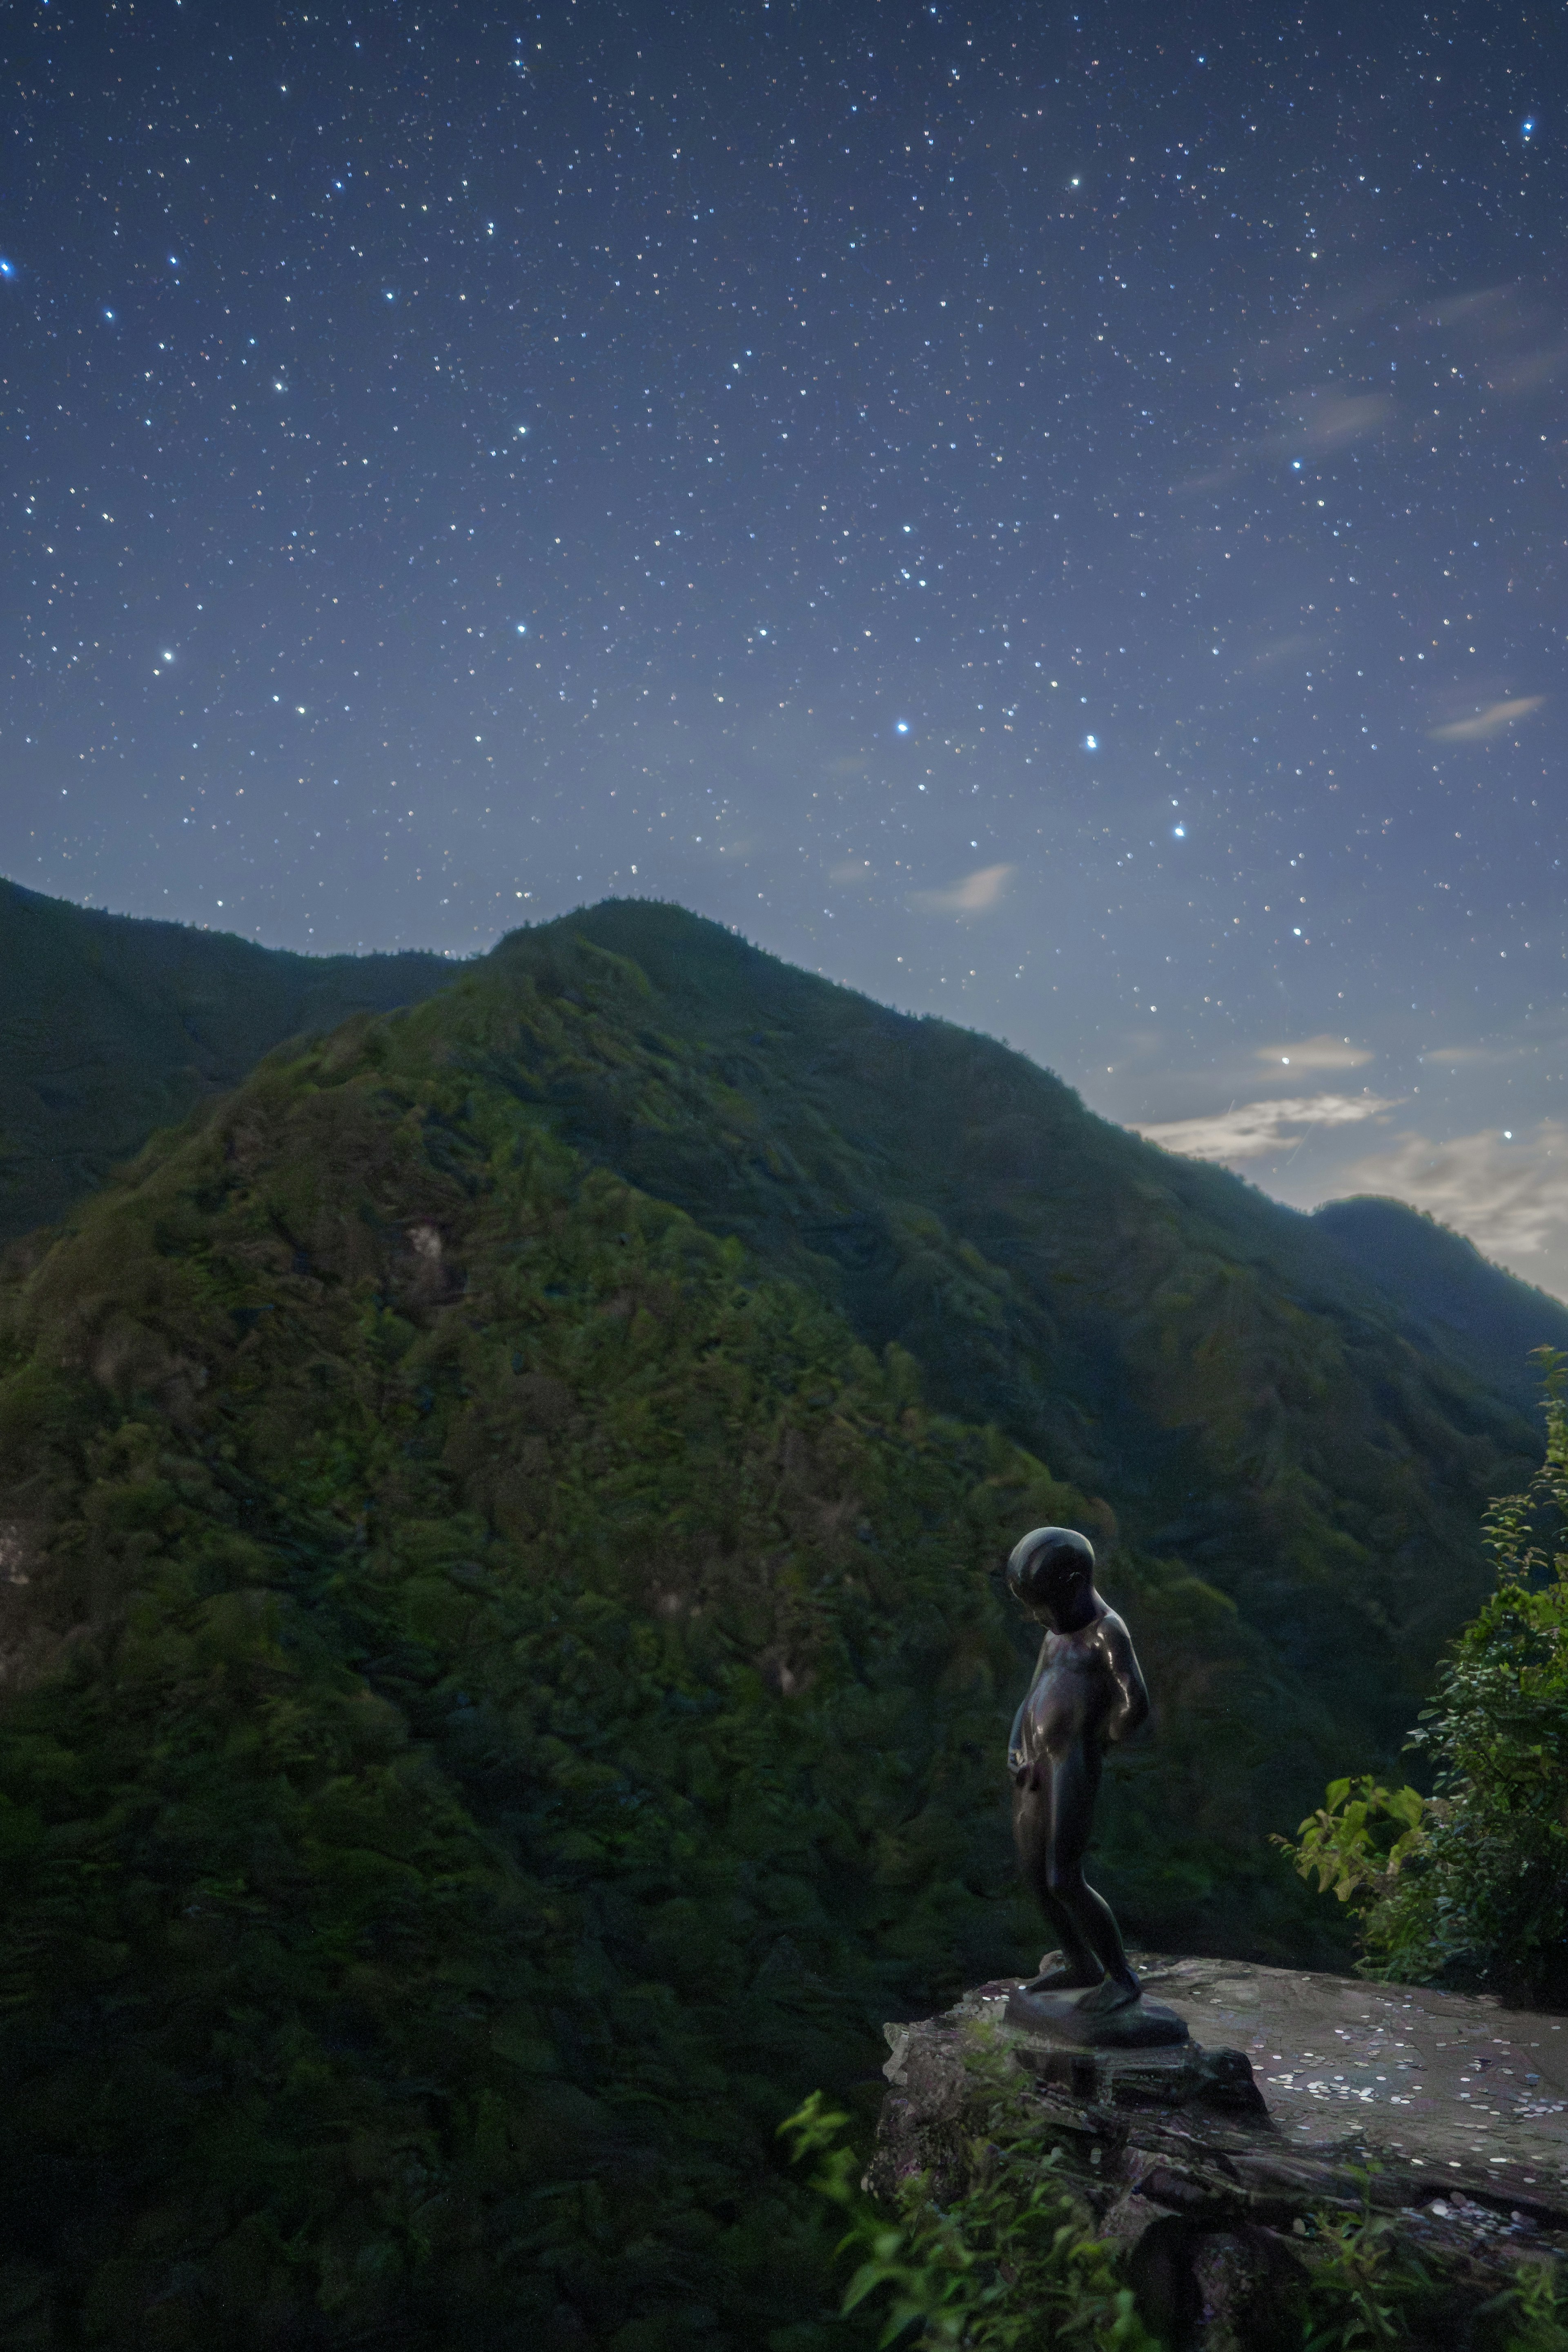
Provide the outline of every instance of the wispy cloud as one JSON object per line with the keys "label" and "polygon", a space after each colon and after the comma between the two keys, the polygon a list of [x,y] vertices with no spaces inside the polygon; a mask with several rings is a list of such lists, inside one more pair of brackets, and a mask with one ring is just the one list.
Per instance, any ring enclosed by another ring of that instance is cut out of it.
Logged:
{"label": "wispy cloud", "polygon": [[1257,1049],[1255,1059],[1263,1064],[1300,1070],[1324,1070],[1362,1067],[1374,1058],[1372,1050],[1352,1045],[1348,1039],[1338,1038],[1324,1033],[1293,1045],[1267,1045]]}
{"label": "wispy cloud", "polygon": [[1568,1251],[1568,1124],[1549,1118],[1528,1131],[1489,1129],[1439,1143],[1414,1134],[1347,1167],[1335,1180],[1338,1188],[1394,1195],[1466,1234],[1485,1255],[1508,1265],[1529,1280],[1544,1280]]}
{"label": "wispy cloud", "polygon": [[1517,306],[1519,295],[1518,282],[1510,280],[1447,298],[1434,305],[1424,315],[1432,323],[1441,326],[1478,323],[1489,325],[1500,315],[1506,315]]}
{"label": "wispy cloud", "polygon": [[1330,641],[1321,634],[1298,631],[1268,639],[1249,656],[1249,664],[1254,670],[1266,670],[1289,660],[1299,660],[1302,663],[1326,647]]}
{"label": "wispy cloud", "polygon": [[945,888],[911,892],[909,904],[917,911],[934,914],[973,915],[987,912],[999,902],[1016,868],[1013,864],[1000,864],[981,868]]}
{"label": "wispy cloud", "polygon": [[1276,404],[1281,421],[1276,429],[1253,440],[1236,443],[1213,467],[1173,486],[1173,495],[1179,497],[1210,492],[1238,479],[1252,464],[1282,459],[1295,454],[1331,455],[1383,429],[1394,414],[1394,403],[1382,393],[1352,393],[1338,383],[1306,387]]}
{"label": "wispy cloud", "polygon": [[1224,1113],[1146,1126],[1138,1130],[1144,1138],[1175,1152],[1199,1159],[1226,1162],[1268,1157],[1297,1146],[1315,1129],[1340,1127],[1367,1120],[1394,1107],[1394,1101],[1368,1093],[1353,1096],[1326,1094],[1234,1105]]}
{"label": "wispy cloud", "polygon": [[1377,430],[1391,415],[1394,404],[1382,394],[1352,394],[1331,383],[1310,389],[1289,405],[1292,412],[1291,424],[1275,436],[1275,446],[1282,450],[1288,446],[1304,446],[1316,452],[1333,451]]}
{"label": "wispy cloud", "polygon": [[1423,1057],[1429,1064],[1459,1066],[1469,1065],[1495,1066],[1506,1060],[1517,1057],[1521,1048],[1517,1045],[1473,1044],[1429,1049]]}
{"label": "wispy cloud", "polygon": [[1542,706],[1548,698],[1538,695],[1495,701],[1475,714],[1429,730],[1429,740],[1438,742],[1464,742],[1488,740],[1510,730]]}

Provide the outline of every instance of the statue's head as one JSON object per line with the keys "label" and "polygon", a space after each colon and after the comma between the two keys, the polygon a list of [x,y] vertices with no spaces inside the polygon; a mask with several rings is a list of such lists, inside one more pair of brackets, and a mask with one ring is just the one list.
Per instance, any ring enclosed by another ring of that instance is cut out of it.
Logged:
{"label": "statue's head", "polygon": [[1063,1632],[1085,1622],[1094,1581],[1095,1558],[1091,1545],[1080,1532],[1058,1527],[1043,1527],[1031,1531],[1019,1541],[1008,1559],[1006,1579],[1009,1591],[1030,1615]]}

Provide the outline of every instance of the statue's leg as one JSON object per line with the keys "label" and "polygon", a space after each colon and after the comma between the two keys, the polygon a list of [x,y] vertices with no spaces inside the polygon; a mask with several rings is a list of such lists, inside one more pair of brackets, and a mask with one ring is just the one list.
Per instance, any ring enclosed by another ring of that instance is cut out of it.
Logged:
{"label": "statue's leg", "polygon": [[[1097,1983],[1103,1978],[1102,2000],[1094,2005],[1113,2008],[1137,1998],[1140,1983],[1127,1960],[1118,1926],[1109,1905],[1085,1880],[1081,1864],[1088,1846],[1100,1774],[1099,1758],[1075,1744],[1054,1768],[1049,1835],[1044,1858],[1044,1881],[1056,1911],[1072,1917],[1076,1946],[1093,1955]],[[1073,1955],[1064,1937],[1064,1950]]]}
{"label": "statue's leg", "polygon": [[1038,1789],[1015,1789],[1013,1807],[1014,1835],[1022,1876],[1038,1904],[1063,1953],[1065,1967],[1031,1979],[1024,1990],[1035,1991],[1092,1988],[1100,1984],[1105,1972],[1092,1947],[1084,1939],[1076,1912],[1059,1899],[1052,1886],[1051,1864],[1054,1804],[1053,1774],[1048,1763],[1042,1767],[1043,1785]]}

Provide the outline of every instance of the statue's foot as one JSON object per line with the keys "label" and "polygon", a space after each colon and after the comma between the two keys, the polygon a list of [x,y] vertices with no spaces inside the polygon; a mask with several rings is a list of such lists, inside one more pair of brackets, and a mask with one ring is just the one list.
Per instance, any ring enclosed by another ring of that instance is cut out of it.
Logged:
{"label": "statue's foot", "polygon": [[1081,2012],[1095,2016],[1105,2016],[1136,2004],[1141,1997],[1141,1987],[1137,1978],[1129,1969],[1124,1976],[1105,1976],[1095,1989],[1079,2006]]}
{"label": "statue's foot", "polygon": [[1021,1991],[1031,1994],[1092,1990],[1103,1981],[1102,1973],[1087,1971],[1065,1965],[1040,1973],[1018,1988]]}

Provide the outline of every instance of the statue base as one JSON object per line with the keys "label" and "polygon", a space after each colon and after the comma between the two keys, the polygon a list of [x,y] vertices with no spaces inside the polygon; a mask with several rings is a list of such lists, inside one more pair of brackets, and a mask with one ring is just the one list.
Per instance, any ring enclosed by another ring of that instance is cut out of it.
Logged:
{"label": "statue base", "polygon": [[1081,2050],[1137,2050],[1173,2046],[1191,2040],[1184,2020],[1167,2006],[1140,1997],[1115,2009],[1096,2009],[1099,1987],[1087,1991],[1030,1992],[1019,1987],[1008,1995],[1005,2014],[1006,2023],[1017,2031]]}

